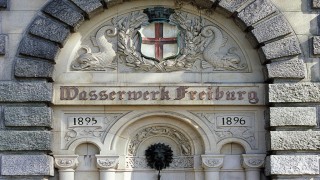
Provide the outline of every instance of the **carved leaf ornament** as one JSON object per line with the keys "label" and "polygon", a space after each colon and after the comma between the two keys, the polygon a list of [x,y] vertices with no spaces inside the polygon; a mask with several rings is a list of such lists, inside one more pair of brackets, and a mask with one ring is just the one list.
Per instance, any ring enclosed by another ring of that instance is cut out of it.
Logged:
{"label": "carved leaf ornament", "polygon": [[[121,16],[115,17],[111,20],[111,24],[101,27],[93,38],[100,51],[94,53],[88,45],[83,45],[80,49],[83,53],[77,56],[71,65],[71,69],[75,71],[114,71],[121,68],[125,71],[142,72],[162,72],[185,71],[198,71],[202,69],[210,68],[214,71],[239,71],[247,69],[247,64],[243,62],[237,52],[238,48],[232,47],[223,52],[219,49],[225,46],[228,40],[219,28],[207,22],[201,18],[184,12],[162,7],[156,7],[152,8],[148,8],[142,11],[137,11]],[[117,38],[117,42],[111,43],[113,38]]]}

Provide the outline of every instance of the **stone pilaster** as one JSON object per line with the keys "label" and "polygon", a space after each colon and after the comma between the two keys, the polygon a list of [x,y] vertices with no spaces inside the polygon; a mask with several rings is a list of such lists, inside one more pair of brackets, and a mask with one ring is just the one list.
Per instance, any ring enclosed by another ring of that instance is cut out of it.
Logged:
{"label": "stone pilaster", "polygon": [[100,180],[115,180],[115,169],[117,168],[119,161],[119,156],[112,156],[96,155],[97,161],[97,167],[99,168],[100,174]]}
{"label": "stone pilaster", "polygon": [[264,154],[243,154],[242,157],[242,167],[245,168],[246,176],[246,180],[256,179],[260,179],[260,168],[264,167],[265,159],[266,155]]}
{"label": "stone pilaster", "polygon": [[74,174],[75,170],[78,165],[78,155],[54,155],[55,161],[55,167],[59,169],[59,180],[74,180]]}
{"label": "stone pilaster", "polygon": [[202,161],[202,166],[205,170],[205,180],[210,180],[212,179],[219,180],[219,172],[221,168],[223,165],[224,159],[224,155],[201,155]]}

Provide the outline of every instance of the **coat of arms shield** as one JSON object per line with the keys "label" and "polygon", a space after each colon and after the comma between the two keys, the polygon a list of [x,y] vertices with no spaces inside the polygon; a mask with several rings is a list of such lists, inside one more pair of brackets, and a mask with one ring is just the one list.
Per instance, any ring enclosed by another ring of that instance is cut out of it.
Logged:
{"label": "coat of arms shield", "polygon": [[178,39],[179,30],[177,26],[164,22],[152,22],[146,26],[142,26],[140,30],[139,30],[141,37],[141,52],[142,54],[145,58],[155,60],[159,62],[168,59],[170,59],[178,55],[179,52]]}

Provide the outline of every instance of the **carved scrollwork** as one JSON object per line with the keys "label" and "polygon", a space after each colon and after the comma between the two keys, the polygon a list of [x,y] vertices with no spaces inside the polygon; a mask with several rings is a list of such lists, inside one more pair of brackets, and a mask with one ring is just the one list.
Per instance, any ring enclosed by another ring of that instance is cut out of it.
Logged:
{"label": "carved scrollwork", "polygon": [[175,140],[180,147],[183,155],[187,156],[191,155],[191,145],[187,137],[182,133],[174,128],[162,126],[156,126],[152,127],[148,127],[141,130],[133,136],[133,137],[130,141],[128,148],[128,155],[132,156],[136,155],[137,150],[140,144],[146,139],[155,136],[166,136],[171,138]]}
{"label": "carved scrollwork", "polygon": [[204,155],[200,156],[202,157],[202,164],[203,168],[221,168],[223,165],[224,156],[222,155]]}
{"label": "carved scrollwork", "polygon": [[[193,168],[194,166],[194,160],[193,156],[175,156],[177,157],[173,157],[172,163],[170,164],[169,169],[176,169],[189,168]],[[127,157],[126,160],[126,168],[135,169],[135,168],[140,169],[145,169],[149,168],[147,164],[147,161],[145,157]]]}
{"label": "carved scrollwork", "polygon": [[97,161],[97,165],[99,169],[107,169],[116,168],[119,162],[119,157],[117,156],[108,156],[96,155]]}
{"label": "carved scrollwork", "polygon": [[242,157],[242,166],[245,168],[260,168],[264,166],[265,158],[266,155],[262,154],[243,154]]}
{"label": "carved scrollwork", "polygon": [[78,159],[78,155],[54,155],[55,163],[55,167],[59,169],[74,169],[78,166],[78,162],[79,164],[77,157]]}
{"label": "carved scrollwork", "polygon": [[[141,11],[132,12],[125,15],[114,17],[108,24],[99,29],[93,38],[99,48],[99,52],[93,53],[88,45],[84,45],[79,49],[86,52],[79,55],[71,64],[71,69],[78,71],[111,71],[117,69],[124,72],[130,71],[139,72],[161,72],[184,71],[201,71],[206,69],[209,71],[244,71],[248,66],[243,58],[238,54],[241,54],[240,49],[235,45],[230,44],[226,46],[229,40],[220,29],[210,22],[191,14],[180,11],[166,11],[169,9],[162,8],[164,12],[172,12],[163,24],[169,24],[178,28],[180,32],[175,39],[180,39],[176,43],[178,47],[178,51],[176,55],[160,59],[151,59],[142,54],[142,38],[138,31],[143,27],[147,27],[152,23],[147,14]],[[111,40],[117,36],[117,40]]]}

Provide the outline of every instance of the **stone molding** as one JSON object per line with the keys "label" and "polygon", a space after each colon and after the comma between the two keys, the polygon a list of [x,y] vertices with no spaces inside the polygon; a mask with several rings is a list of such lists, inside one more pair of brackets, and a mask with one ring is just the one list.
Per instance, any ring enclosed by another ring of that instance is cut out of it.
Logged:
{"label": "stone molding", "polygon": [[242,166],[242,167],[248,170],[249,169],[255,169],[264,167],[265,159],[266,155],[264,154],[243,154],[242,157],[242,162],[241,160]]}
{"label": "stone molding", "polygon": [[224,155],[201,155],[202,161],[202,167],[205,169],[210,169],[214,168],[215,169],[219,169],[223,166],[224,160]]}
{"label": "stone molding", "polygon": [[59,169],[60,170],[75,169],[78,165],[79,161],[78,163],[78,155],[54,155],[54,157],[55,167]]}
{"label": "stone molding", "polygon": [[119,156],[111,156],[99,155],[95,155],[97,159],[97,166],[100,170],[115,169],[116,169],[119,163]]}

